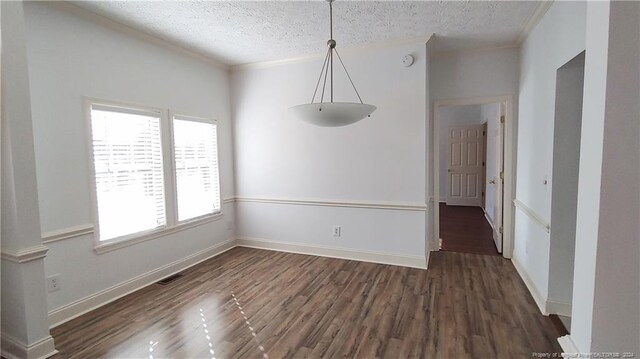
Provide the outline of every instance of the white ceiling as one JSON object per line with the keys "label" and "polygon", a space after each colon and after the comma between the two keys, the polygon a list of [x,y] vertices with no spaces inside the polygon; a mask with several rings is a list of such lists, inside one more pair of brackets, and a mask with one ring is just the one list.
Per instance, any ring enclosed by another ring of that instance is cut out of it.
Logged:
{"label": "white ceiling", "polygon": [[[328,5],[325,0],[310,1],[162,1],[73,1],[75,5],[204,55],[228,65],[283,59],[320,53],[324,51],[328,37]],[[437,51],[509,45],[515,42],[536,10],[540,2],[524,1],[384,1],[335,1],[334,6],[334,37],[340,47],[424,36],[435,33],[438,39]]]}

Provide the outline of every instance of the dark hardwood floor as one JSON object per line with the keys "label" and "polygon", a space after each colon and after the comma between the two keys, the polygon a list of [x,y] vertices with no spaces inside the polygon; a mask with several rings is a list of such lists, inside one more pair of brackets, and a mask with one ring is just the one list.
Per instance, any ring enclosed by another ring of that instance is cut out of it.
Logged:
{"label": "dark hardwood floor", "polygon": [[255,358],[353,357],[368,358],[530,358],[533,352],[559,352],[554,324],[548,317],[542,316],[510,261],[501,257],[447,252],[433,252],[428,270],[243,248],[236,248],[182,272],[184,276],[166,285],[151,285],[53,329],[52,333],[59,351],[57,358]]}
{"label": "dark hardwood floor", "polygon": [[490,225],[484,215],[482,208],[478,207],[454,206],[449,206],[444,203],[440,203],[439,207],[440,211],[440,250],[447,251],[493,255],[499,255],[493,240],[493,233]]}

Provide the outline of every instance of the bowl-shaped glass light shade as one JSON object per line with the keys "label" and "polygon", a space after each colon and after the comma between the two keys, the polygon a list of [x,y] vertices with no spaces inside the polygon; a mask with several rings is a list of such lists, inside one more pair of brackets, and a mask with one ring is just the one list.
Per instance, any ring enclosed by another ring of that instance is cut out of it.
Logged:
{"label": "bowl-shaped glass light shade", "polygon": [[354,123],[363,119],[376,110],[375,106],[367,104],[339,102],[327,103],[316,103],[299,105],[289,108],[295,116],[304,121],[314,125],[325,127],[334,127],[345,126]]}

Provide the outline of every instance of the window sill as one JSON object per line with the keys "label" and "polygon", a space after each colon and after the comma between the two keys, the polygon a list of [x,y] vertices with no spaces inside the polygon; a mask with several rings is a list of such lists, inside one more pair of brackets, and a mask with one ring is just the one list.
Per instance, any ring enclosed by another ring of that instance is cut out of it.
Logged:
{"label": "window sill", "polygon": [[123,239],[108,241],[101,243],[97,243],[94,248],[97,253],[100,254],[106,253],[114,250],[126,247],[149,240],[173,234],[184,230],[202,225],[222,219],[223,215],[222,212],[218,212],[218,213],[179,223],[171,227],[166,227],[137,235]]}

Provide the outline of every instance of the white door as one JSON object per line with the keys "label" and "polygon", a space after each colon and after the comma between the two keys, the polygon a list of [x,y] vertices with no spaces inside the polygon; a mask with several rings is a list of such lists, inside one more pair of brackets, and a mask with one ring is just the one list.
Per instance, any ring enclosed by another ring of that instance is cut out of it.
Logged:
{"label": "white door", "polygon": [[483,169],[482,166],[484,159],[484,142],[483,125],[473,125],[475,126],[453,127],[448,129],[448,144],[446,194],[446,201],[447,205],[469,206],[482,206]]}
{"label": "white door", "polygon": [[[503,206],[503,194],[504,180],[502,174],[504,170],[504,147],[503,143],[504,135],[504,116],[500,116],[497,127],[498,133],[493,140],[496,142],[495,161],[496,159],[496,173],[491,185],[495,186],[494,197],[493,219],[494,225],[493,236],[496,247],[499,253],[502,253],[502,246]],[[501,108],[504,108],[504,104],[501,104]]]}

